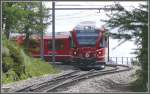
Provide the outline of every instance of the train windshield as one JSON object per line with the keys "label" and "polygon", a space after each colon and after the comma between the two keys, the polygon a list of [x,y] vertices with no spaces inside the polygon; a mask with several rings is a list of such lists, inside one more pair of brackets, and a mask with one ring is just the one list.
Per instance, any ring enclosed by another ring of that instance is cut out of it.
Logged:
{"label": "train windshield", "polygon": [[88,31],[82,30],[84,31],[80,30],[78,30],[76,31],[77,35],[77,39],[80,46],[95,46],[96,45],[96,41],[98,37],[99,33],[95,30],[86,30]]}

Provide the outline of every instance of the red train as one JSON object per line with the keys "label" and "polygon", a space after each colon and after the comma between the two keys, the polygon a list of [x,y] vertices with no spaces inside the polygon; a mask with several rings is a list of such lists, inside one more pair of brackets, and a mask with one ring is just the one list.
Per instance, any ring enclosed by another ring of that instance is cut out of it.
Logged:
{"label": "red train", "polygon": [[[71,46],[70,42],[71,44],[71,39],[69,35],[65,35],[61,34],[60,35],[56,35],[55,38],[55,49],[54,54],[55,52],[55,58],[56,62],[70,62],[71,60]],[[30,35],[29,46],[28,51],[30,52],[33,57],[40,57],[40,45],[41,45],[40,43],[41,37],[37,35],[32,35],[31,37]],[[43,37],[44,45],[44,52],[43,50],[44,55],[44,59],[47,61],[51,62],[52,60],[52,36],[45,36]],[[18,36],[16,39],[17,43],[20,45],[24,45],[25,36]]]}
{"label": "red train", "polygon": [[82,22],[74,28],[71,32],[73,43],[75,44],[74,47],[72,55],[73,57],[72,56],[73,63],[74,61],[77,65],[81,65],[78,67],[83,68],[104,68],[105,64],[106,63],[108,59],[107,58],[107,40],[106,29],[101,30],[103,29],[96,28],[94,22]]}
{"label": "red train", "polygon": [[[105,64],[107,61],[107,37],[106,33],[107,33],[105,29],[101,30],[103,29],[96,28],[93,22],[81,22],[80,24],[75,27],[71,32],[70,30],[70,35],[55,35],[55,48],[56,46],[55,55],[56,56],[55,58],[56,62],[70,62],[73,64],[78,65],[78,67],[83,68],[104,68]],[[52,59],[52,36],[44,36],[44,58],[49,61],[53,60]],[[32,36],[32,41],[30,41],[30,45],[29,50],[35,58],[36,57],[40,57],[40,37],[36,36]],[[23,38],[18,38],[18,43],[24,43],[20,41],[22,39],[23,41]]]}
{"label": "red train", "polygon": [[[72,57],[71,52],[71,48],[70,41],[71,43],[70,36],[68,35],[56,35],[55,38],[55,49],[54,54],[55,52],[55,58],[56,62],[70,62],[71,60],[71,55]],[[52,36],[44,36],[44,57],[46,61],[52,61]],[[29,49],[32,54],[32,56],[36,57],[40,57],[40,40],[38,40],[37,43],[38,44],[33,43],[29,43],[33,45],[29,45],[31,46],[30,47],[30,49]],[[36,45],[34,45],[32,44],[35,44]],[[37,49],[39,50],[36,50]]]}

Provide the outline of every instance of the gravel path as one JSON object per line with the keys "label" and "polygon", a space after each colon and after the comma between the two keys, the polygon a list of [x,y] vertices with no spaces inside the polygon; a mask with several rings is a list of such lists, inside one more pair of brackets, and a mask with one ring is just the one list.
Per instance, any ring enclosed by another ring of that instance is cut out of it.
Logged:
{"label": "gravel path", "polygon": [[133,69],[132,70],[118,73],[107,75],[96,77],[82,81],[83,82],[79,82],[72,86],[68,87],[66,88],[68,89],[63,89],[66,91],[58,91],[61,93],[94,93],[109,92],[133,92],[128,88],[130,88],[129,83],[135,80],[136,79],[131,76],[138,68],[139,67],[133,67]]}

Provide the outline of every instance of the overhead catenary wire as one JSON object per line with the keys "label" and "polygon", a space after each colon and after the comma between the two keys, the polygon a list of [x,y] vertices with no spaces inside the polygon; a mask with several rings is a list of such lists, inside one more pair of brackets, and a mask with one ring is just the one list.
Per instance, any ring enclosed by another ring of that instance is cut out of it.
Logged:
{"label": "overhead catenary wire", "polygon": [[[83,13],[79,13],[79,14],[77,14],[77,16],[72,15],[72,16],[69,16],[67,15],[65,17],[67,17],[67,18],[82,18],[82,16],[84,17],[84,16],[90,16],[90,15],[100,15],[95,13],[85,13],[84,15],[81,15],[81,14],[83,14]],[[56,15],[56,19],[60,19],[60,18],[63,18],[65,16],[61,17]],[[81,16],[80,15],[81,15]]]}
{"label": "overhead catenary wire", "polygon": [[80,11],[79,11],[75,13],[71,13],[63,15],[58,15],[57,16],[57,12],[56,14],[57,18],[59,16],[61,17],[66,16],[71,16],[81,14],[83,14],[83,12],[88,12],[84,10]]}
{"label": "overhead catenary wire", "polygon": [[[99,10],[97,11],[101,12],[100,10],[108,11],[117,10],[116,8],[59,8],[55,8],[55,10],[80,10],[81,9],[81,11],[80,12],[67,15],[58,15],[61,17],[65,17],[66,16],[70,18],[83,18],[81,17],[70,17],[68,16],[73,16],[79,14],[81,14],[85,11],[90,10]],[[64,20],[62,19],[58,19],[58,16],[56,16],[57,18],[55,19],[60,20]],[[85,15],[85,16],[89,16],[94,14],[90,14],[89,15]],[[131,6],[125,6],[128,7],[133,7]],[[82,6],[81,4],[80,6]],[[50,7],[49,9],[51,9]],[[83,9],[84,11],[82,11]],[[64,4],[64,6],[65,6],[65,5]],[[71,5],[70,4],[70,6],[71,6]],[[98,13],[99,12],[97,12],[97,13]],[[96,13],[96,15],[97,15],[97,14]],[[84,17],[84,16],[83,15],[83,17]]]}
{"label": "overhead catenary wire", "polygon": [[[78,6],[78,7],[81,6],[79,7],[89,6],[93,7],[94,6],[105,6],[103,7],[108,6],[113,6],[111,5],[97,5],[91,4],[93,5],[89,4],[91,5],[87,5],[75,4],[56,4],[56,6]],[[133,5],[131,6],[122,6],[125,7],[133,7]],[[56,8],[57,8],[58,7],[56,7]]]}
{"label": "overhead catenary wire", "polygon": [[[94,14],[88,14],[90,15],[86,15],[78,17],[71,17],[59,19],[56,18],[56,20],[60,20],[71,19],[75,19],[82,18],[86,18],[93,15]],[[99,15],[95,15],[93,16],[97,16]]]}
{"label": "overhead catenary wire", "polygon": [[66,17],[60,17],[56,16],[56,20],[60,20],[71,19],[82,18],[86,18],[90,16],[94,16],[98,17],[99,16],[100,18],[100,14],[95,14],[97,13],[93,14],[88,14],[80,16],[67,16],[66,14]]}

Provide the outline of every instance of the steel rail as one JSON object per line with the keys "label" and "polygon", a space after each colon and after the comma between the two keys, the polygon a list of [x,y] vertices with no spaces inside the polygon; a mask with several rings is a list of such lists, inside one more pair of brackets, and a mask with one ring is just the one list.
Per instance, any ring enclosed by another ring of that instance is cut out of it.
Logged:
{"label": "steel rail", "polygon": [[95,73],[104,72],[112,71],[117,69],[117,67],[116,66],[112,66],[112,65],[110,66],[114,68],[113,69],[103,70],[97,71],[91,70],[85,73],[80,74],[76,74],[80,72],[81,71],[77,70],[68,74],[63,75],[52,79],[53,80],[43,82],[38,84],[35,84],[30,86],[16,91],[17,92],[32,92],[36,91],[34,92],[41,91],[42,88],[42,92],[44,88],[44,91],[48,90],[47,87],[51,87],[49,88],[53,87],[53,89],[57,87],[59,86],[57,85],[61,85],[60,84],[65,82],[70,79],[73,79],[88,75]]}
{"label": "steel rail", "polygon": [[64,82],[59,84],[44,91],[45,92],[51,92],[59,88],[61,88],[61,87],[70,83],[74,83],[73,82],[82,80],[90,78],[95,76],[99,76],[109,74],[121,72],[130,70],[131,68],[127,66],[122,65],[118,65],[121,66],[126,67],[126,69],[118,70],[120,68],[116,67],[116,68],[109,71],[97,72],[91,73],[93,74],[82,75],[75,77]]}
{"label": "steel rail", "polygon": [[[70,72],[62,75],[54,78],[49,81],[47,81],[39,83],[38,82],[38,85],[40,85],[41,85],[48,82],[57,80],[62,79],[67,77],[80,71],[81,70],[76,70],[71,72]],[[29,91],[32,86],[33,88],[37,84],[33,84],[34,85],[31,85],[21,89],[14,91],[16,92]]]}
{"label": "steel rail", "polygon": [[[120,65],[108,64],[105,66],[109,66],[113,68],[114,69],[101,70],[97,71],[91,70],[85,73],[79,73],[83,71],[77,70],[67,74],[65,74],[61,76],[56,77],[48,81],[43,82],[36,84],[30,86],[19,90],[15,92],[51,92],[57,90],[59,88],[65,88],[62,86],[67,85],[70,83],[74,83],[73,82],[79,81],[90,78],[96,76],[100,76],[108,74],[116,73],[131,70],[129,69],[133,69],[131,67],[124,65]],[[120,66],[125,68],[126,69],[121,69],[119,68]]]}

